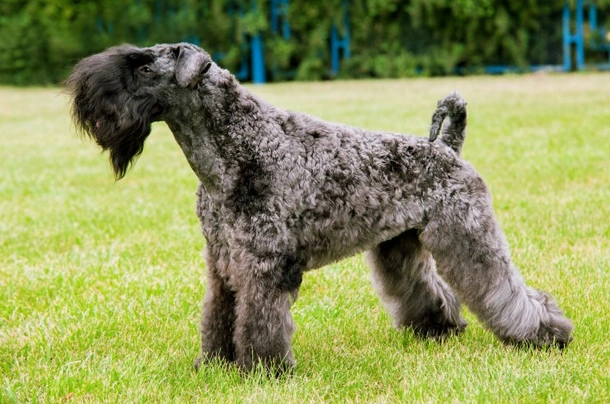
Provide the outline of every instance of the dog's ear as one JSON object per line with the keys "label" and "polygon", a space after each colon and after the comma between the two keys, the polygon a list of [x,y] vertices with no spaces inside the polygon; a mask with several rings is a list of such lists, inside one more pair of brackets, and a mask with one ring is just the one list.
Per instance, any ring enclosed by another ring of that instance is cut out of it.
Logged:
{"label": "dog's ear", "polygon": [[178,53],[176,60],[175,74],[178,84],[182,87],[187,87],[192,86],[197,83],[202,76],[207,72],[211,66],[212,62],[210,57],[207,53],[195,50],[185,46],[180,46],[174,51]]}

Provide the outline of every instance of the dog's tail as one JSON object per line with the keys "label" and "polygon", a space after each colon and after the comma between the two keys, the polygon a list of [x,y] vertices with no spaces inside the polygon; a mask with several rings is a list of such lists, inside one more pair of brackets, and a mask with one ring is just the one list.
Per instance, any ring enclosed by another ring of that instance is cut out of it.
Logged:
{"label": "dog's tail", "polygon": [[[463,144],[465,140],[467,122],[466,101],[455,91],[438,102],[437,108],[432,116],[431,129],[430,127],[429,141],[432,142],[438,137],[440,131],[440,140],[460,155]],[[443,125],[443,121],[448,117],[449,121]]]}

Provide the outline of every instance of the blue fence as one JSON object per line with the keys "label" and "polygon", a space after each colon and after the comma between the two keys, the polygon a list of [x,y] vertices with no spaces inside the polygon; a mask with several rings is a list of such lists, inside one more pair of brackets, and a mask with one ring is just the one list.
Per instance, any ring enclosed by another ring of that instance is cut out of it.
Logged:
{"label": "blue fence", "polygon": [[[587,25],[590,39],[587,48],[594,52],[608,53],[608,60],[604,63],[596,64],[595,68],[602,69],[606,69],[610,68],[610,45],[605,29],[598,26],[598,12],[596,4],[592,1],[588,2],[584,0],[576,0],[574,11],[570,8],[570,4],[566,1],[563,12],[563,50],[564,56],[563,67],[564,71],[579,70],[585,69],[585,25]],[[588,21],[585,20],[585,8],[588,8]]]}
{"label": "blue fence", "polygon": [[[598,69],[610,69],[610,38],[603,27],[599,28],[598,19],[598,10],[594,1],[576,0],[574,8],[570,7],[570,2],[566,1],[562,15],[563,65],[534,65],[529,67],[529,71],[548,70],[564,71],[581,70],[586,66],[585,55],[585,46],[590,51],[607,55],[607,61],[593,65]],[[336,24],[332,26],[330,32],[330,70],[333,75],[339,74],[341,59],[348,59],[351,55],[351,25],[349,11],[349,0],[343,0],[341,10],[343,22],[343,29],[341,33]],[[246,51],[252,56],[249,64],[245,58],[238,76],[241,79],[250,79],[255,83],[264,83],[266,79],[266,68],[264,58],[264,48],[260,33],[250,37],[249,47]],[[270,26],[273,33],[288,41],[291,36],[291,29],[288,17],[289,0],[270,0]],[[484,71],[489,74],[498,74],[522,71],[522,69],[513,66],[497,65],[489,65],[484,67]],[[585,25],[590,38],[587,44],[585,34]],[[585,8],[588,12],[588,18],[585,18]]]}
{"label": "blue fence", "polygon": [[[257,33],[246,39],[245,43],[249,43],[249,48],[244,50],[244,54],[249,53],[251,57],[249,62],[247,57],[242,59],[242,66],[240,70],[236,75],[241,80],[249,79],[256,84],[261,84],[266,82],[266,76],[267,66],[265,65],[264,50],[264,45],[261,33]],[[338,26],[332,25],[330,32],[330,55],[331,63],[330,70],[333,75],[338,75],[340,68],[340,59],[349,59],[351,55],[349,7],[349,0],[343,0],[342,5],[341,12],[343,20],[343,26],[342,37],[340,37]],[[289,40],[291,36],[291,29],[288,17],[289,0],[270,0],[270,27],[272,32],[285,40]]]}

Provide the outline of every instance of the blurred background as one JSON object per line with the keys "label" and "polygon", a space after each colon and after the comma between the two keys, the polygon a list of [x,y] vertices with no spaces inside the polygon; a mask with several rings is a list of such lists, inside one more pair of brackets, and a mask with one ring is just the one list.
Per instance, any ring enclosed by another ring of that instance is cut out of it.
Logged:
{"label": "blurred background", "polygon": [[63,81],[76,60],[116,44],[131,43],[142,46],[165,42],[187,41],[202,46],[222,65],[235,73],[241,80],[258,82],[342,78],[431,76],[540,70],[578,70],[589,66],[598,69],[607,67],[609,46],[606,28],[610,22],[610,0],[310,0],[44,0],[1,0],[0,8],[0,83],[22,85],[54,84]]}

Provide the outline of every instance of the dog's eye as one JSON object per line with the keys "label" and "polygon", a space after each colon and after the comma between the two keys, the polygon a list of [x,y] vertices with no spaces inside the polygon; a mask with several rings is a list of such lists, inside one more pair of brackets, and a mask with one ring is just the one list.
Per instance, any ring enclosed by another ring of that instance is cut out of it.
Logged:
{"label": "dog's eye", "polygon": [[139,68],[139,71],[144,74],[149,74],[153,72],[151,68],[147,66],[143,66]]}

